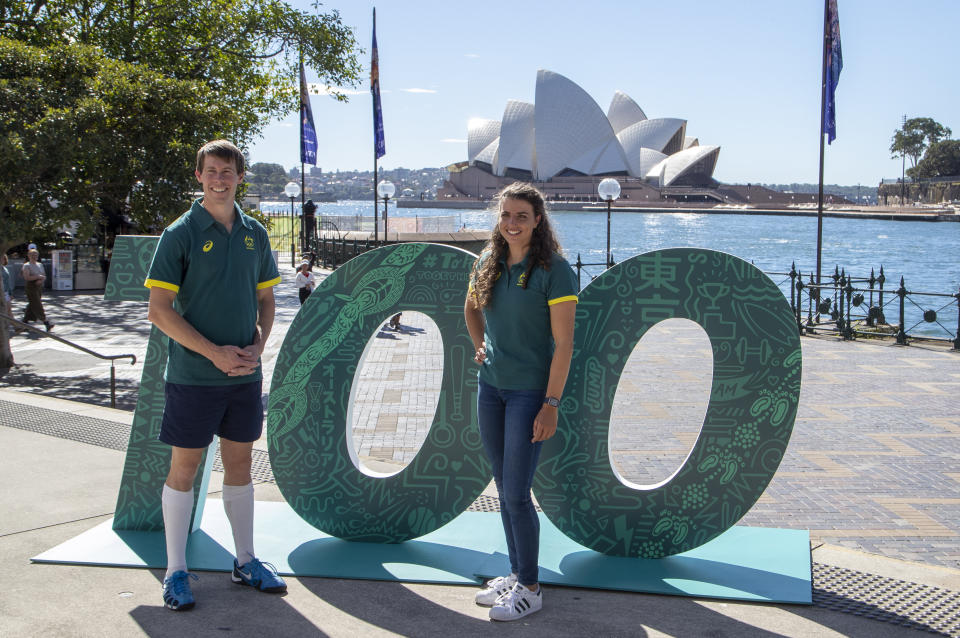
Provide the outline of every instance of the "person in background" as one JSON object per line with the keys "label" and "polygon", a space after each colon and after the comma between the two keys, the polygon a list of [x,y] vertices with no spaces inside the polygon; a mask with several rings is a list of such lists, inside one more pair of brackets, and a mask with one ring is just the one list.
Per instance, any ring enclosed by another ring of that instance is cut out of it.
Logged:
{"label": "person in background", "polygon": [[311,270],[311,266],[309,261],[303,261],[298,268],[298,273],[296,277],[296,283],[298,291],[301,306],[312,292],[315,286],[315,276]]}
{"label": "person in background", "polygon": [[475,261],[464,308],[466,324],[475,349],[475,362],[480,364],[477,408],[478,424],[485,453],[491,463],[500,502],[501,516],[507,543],[511,574],[492,579],[475,597],[476,604],[491,606],[489,618],[500,621],[514,621],[541,609],[543,596],[538,581],[539,520],[531,498],[531,487],[543,441],[553,436],[558,424],[558,410],[573,351],[574,320],[578,289],[576,274],[560,253],[560,246],[550,224],[542,193],[530,184],[513,183],[498,193],[499,217],[482,255]]}
{"label": "person in background", "polygon": [[8,258],[6,254],[0,255],[0,276],[2,276],[2,296],[0,296],[0,313],[12,318],[12,289],[13,291],[12,279],[8,267]]}
{"label": "person in background", "polygon": [[43,321],[47,332],[51,331],[54,326],[46,317],[42,302],[42,291],[46,276],[44,267],[39,261],[39,253],[36,248],[30,248],[28,252],[28,261],[23,264],[20,275],[24,278],[28,304],[24,314],[23,322],[28,323],[35,321]]}

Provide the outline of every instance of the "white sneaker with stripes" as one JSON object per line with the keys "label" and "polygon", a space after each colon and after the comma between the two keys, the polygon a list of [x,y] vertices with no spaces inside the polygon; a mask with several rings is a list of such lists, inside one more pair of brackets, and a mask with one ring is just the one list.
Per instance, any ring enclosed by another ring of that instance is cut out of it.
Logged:
{"label": "white sneaker with stripes", "polygon": [[489,616],[492,620],[503,621],[513,621],[524,617],[541,609],[542,605],[542,586],[535,593],[518,582],[510,591],[499,598],[489,612]]}
{"label": "white sneaker with stripes", "polygon": [[512,573],[507,576],[503,576],[495,578],[487,582],[485,588],[476,593],[475,600],[475,604],[483,606],[491,606],[495,604],[498,598],[511,591],[514,586],[517,582],[517,575]]}

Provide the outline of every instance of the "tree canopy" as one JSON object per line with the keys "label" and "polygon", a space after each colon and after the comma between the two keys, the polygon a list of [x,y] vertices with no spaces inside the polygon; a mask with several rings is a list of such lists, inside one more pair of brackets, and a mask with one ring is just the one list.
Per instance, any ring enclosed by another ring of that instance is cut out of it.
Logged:
{"label": "tree canopy", "polygon": [[918,164],[915,169],[911,169],[911,177],[918,178],[930,178],[960,175],[960,140],[951,140],[937,141],[928,147],[923,158]]}
{"label": "tree canopy", "polygon": [[99,215],[126,215],[143,230],[157,230],[182,211],[195,187],[192,172],[197,147],[209,140],[225,136],[244,149],[271,119],[296,109],[299,55],[327,84],[343,86],[355,83],[360,71],[353,32],[342,24],[337,11],[304,13],[279,0],[89,1],[6,0],[0,6],[0,154],[0,249],[71,221],[82,221],[81,233],[94,229]]}
{"label": "tree canopy", "polygon": [[912,168],[916,168],[927,147],[949,137],[952,131],[929,117],[907,119],[902,128],[895,131],[890,148],[892,157],[898,157],[905,156],[910,158]]}
{"label": "tree canopy", "polygon": [[160,228],[170,216],[180,213],[194,187],[191,160],[195,156],[197,141],[220,134],[224,122],[230,123],[231,113],[207,87],[169,78],[144,67],[105,58],[97,50],[79,44],[40,48],[0,38],[0,101],[6,108],[0,112],[0,249],[29,240],[41,240],[65,223],[77,223],[80,236],[89,236],[104,213],[127,214],[141,228]]}

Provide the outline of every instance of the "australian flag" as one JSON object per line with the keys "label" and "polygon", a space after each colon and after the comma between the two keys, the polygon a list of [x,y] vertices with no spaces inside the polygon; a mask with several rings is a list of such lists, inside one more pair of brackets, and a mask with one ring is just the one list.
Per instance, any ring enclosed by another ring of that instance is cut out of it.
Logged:
{"label": "australian flag", "polygon": [[824,122],[825,132],[828,137],[828,143],[832,143],[836,136],[835,107],[835,93],[841,71],[843,67],[838,15],[837,0],[827,0],[827,14],[826,27],[828,32],[824,35],[828,38],[826,52],[826,110]]}
{"label": "australian flag", "polygon": [[385,155],[385,145],[381,106],[379,76],[378,51],[376,37],[376,17],[374,8],[373,17],[373,30],[372,53],[370,76],[370,88],[373,100],[373,112],[375,155],[377,159]]}
{"label": "australian flag", "polygon": [[317,150],[318,144],[305,75],[304,67],[301,62],[300,67],[300,146],[302,163],[317,166]]}

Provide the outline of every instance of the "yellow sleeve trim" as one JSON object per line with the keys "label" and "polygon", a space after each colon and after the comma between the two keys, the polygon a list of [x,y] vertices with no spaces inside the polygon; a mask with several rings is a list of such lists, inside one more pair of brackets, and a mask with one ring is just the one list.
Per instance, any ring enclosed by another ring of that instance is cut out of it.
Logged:
{"label": "yellow sleeve trim", "polygon": [[578,297],[575,295],[569,295],[571,296],[566,296],[553,299],[548,301],[548,305],[550,306],[561,303],[571,301],[578,302]]}
{"label": "yellow sleeve trim", "polygon": [[174,292],[178,292],[180,287],[177,285],[162,281],[158,280],[150,279],[146,279],[144,283],[144,287],[151,288],[156,287],[166,289]]}
{"label": "yellow sleeve trim", "polygon": [[276,277],[276,278],[263,282],[259,283],[256,288],[258,290],[269,288],[275,286],[281,282],[281,277]]}

